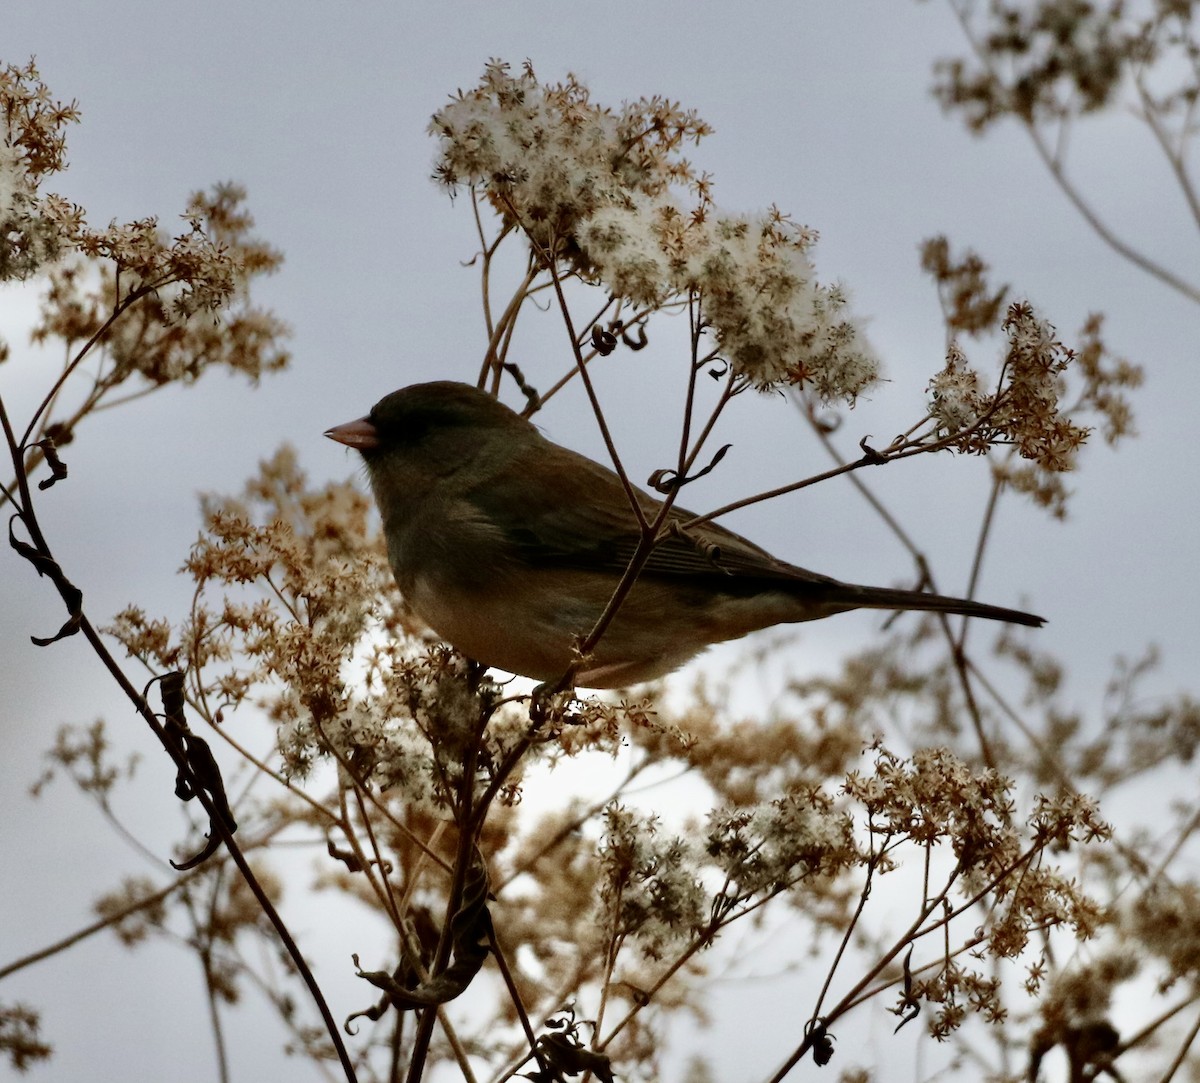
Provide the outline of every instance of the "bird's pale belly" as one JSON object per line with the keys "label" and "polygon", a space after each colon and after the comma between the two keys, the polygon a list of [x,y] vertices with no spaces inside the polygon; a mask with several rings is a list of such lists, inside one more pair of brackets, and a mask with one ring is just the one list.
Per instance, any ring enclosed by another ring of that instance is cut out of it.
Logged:
{"label": "bird's pale belly", "polygon": [[545,681],[555,680],[566,672],[574,658],[574,644],[590,632],[603,607],[585,609],[562,604],[550,610],[518,591],[485,589],[459,591],[442,586],[436,589],[418,580],[406,597],[414,612],[440,636],[460,652],[491,667]]}
{"label": "bird's pale belly", "polygon": [[[462,653],[491,667],[545,681],[558,680],[576,659],[576,645],[591,632],[618,582],[569,572],[547,572],[535,587],[525,577],[525,591],[510,580],[466,590],[418,579],[412,583],[406,597],[414,612],[441,637]],[[689,605],[676,589],[650,581],[637,584],[575,678],[578,686],[598,688],[621,687],[664,676],[715,642],[735,638],[784,618],[778,607],[789,603],[781,594],[774,606],[762,595],[753,601],[708,596],[704,605]]]}

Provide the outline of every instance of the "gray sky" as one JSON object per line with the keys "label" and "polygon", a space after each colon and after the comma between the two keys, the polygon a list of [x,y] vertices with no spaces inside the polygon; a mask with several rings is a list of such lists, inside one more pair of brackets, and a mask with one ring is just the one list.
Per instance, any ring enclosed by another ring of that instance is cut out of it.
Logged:
{"label": "gray sky", "polygon": [[[1036,641],[1068,663],[1076,705],[1095,712],[1112,656],[1161,643],[1165,661],[1153,688],[1168,693],[1193,681],[1200,648],[1200,582],[1192,567],[1200,542],[1200,475],[1192,460],[1195,402],[1200,401],[1194,308],[1113,255],[1065,203],[1020,133],[1007,127],[980,142],[942,114],[929,93],[931,63],[963,46],[944,3],[857,2],[728,4],[519,2],[412,4],[23,2],[7,5],[1,61],[36,59],[56,96],[81,102],[84,123],[69,131],[71,169],[48,186],[86,207],[93,224],[157,214],[169,228],[190,191],[228,178],[247,184],[258,233],[286,253],[286,266],[257,295],[293,326],[293,368],[250,395],[241,381],[214,376],[89,421],[70,450],[71,482],[45,495],[40,508],[52,544],[101,621],[130,601],[178,617],[190,592],[176,572],[198,528],[197,492],[234,490],[281,441],[292,441],[314,478],[349,476],[356,466],[320,433],[400,385],[428,378],[474,378],[483,347],[468,204],[453,204],[428,180],[433,153],[427,118],[455,88],[474,85],[487,58],[530,59],[546,81],[574,70],[605,103],[658,92],[694,108],[717,129],[691,156],[715,176],[718,205],[748,212],[776,203],[822,233],[815,257],[821,275],[846,281],[890,378],[847,419],[845,432],[884,440],[913,420],[944,350],[935,294],[917,268],[918,243],[939,231],[977,250],[1071,340],[1089,311],[1106,311],[1109,346],[1148,368],[1148,385],[1134,399],[1141,437],[1114,455],[1098,441],[1085,455],[1070,519],[1064,526],[1013,500],[1003,512],[980,597],[1035,609],[1051,621]],[[0,650],[5,676],[0,712],[6,887],[0,894],[0,964],[86,923],[92,891],[138,863],[66,789],[33,804],[23,795],[58,724],[105,717],[148,757],[140,770],[150,793],[160,792],[166,767],[80,641],[38,651],[27,642],[62,622],[58,598],[16,557],[1,555]],[[196,1014],[200,982],[183,954],[114,955],[109,942],[99,942],[3,984],[0,996],[40,1005],[60,1058],[44,1075],[60,1080],[125,1078],[211,1079],[211,1055],[203,1027],[180,1060],[178,1020]],[[1126,235],[1187,276],[1196,267],[1194,231],[1149,142],[1131,122],[1105,123],[1080,131],[1073,158],[1103,210]],[[906,558],[843,483],[748,511],[729,523],[792,562],[860,582],[892,583],[909,573]],[[983,497],[976,463],[944,457],[895,466],[868,479],[904,516],[952,594],[964,586]],[[690,505],[712,505],[825,468],[825,459],[782,404],[745,398],[725,436],[736,449]],[[656,423],[656,394],[679,378],[665,349],[651,360],[622,358],[599,376],[636,477],[669,463],[674,436]],[[827,659],[870,638],[873,622],[844,617],[803,633],[804,661]],[[599,457],[601,446],[577,400],[540,419],[550,436]],[[547,319],[521,346],[525,371],[557,372],[565,362],[560,328]],[[26,404],[46,376],[20,356],[0,370],[5,399]],[[0,332],[19,352],[29,320],[29,299],[12,290],[0,301]],[[274,1061],[275,1043],[257,1059],[253,1032],[233,1037],[239,1079]],[[180,825],[165,801],[147,835],[165,853]],[[111,1038],[99,1045],[85,1037],[82,1019]]]}

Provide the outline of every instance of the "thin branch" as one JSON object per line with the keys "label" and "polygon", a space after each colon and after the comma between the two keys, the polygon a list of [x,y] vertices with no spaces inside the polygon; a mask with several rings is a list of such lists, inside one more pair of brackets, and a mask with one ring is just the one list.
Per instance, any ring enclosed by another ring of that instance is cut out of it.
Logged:
{"label": "thin branch", "polygon": [[[1200,303],[1200,288],[1194,286],[1143,254],[1116,235],[1070,180],[1034,121],[1018,116],[1025,128],[1037,153],[1060,189],[1088,224],[1105,243],[1121,256],[1190,300]],[[959,22],[965,38],[979,61],[994,78],[1001,79],[991,60],[972,32],[966,13],[960,4],[952,0],[949,5]]]}
{"label": "thin branch", "polygon": [[[278,936],[321,1014],[347,1079],[353,1082],[356,1078],[353,1065],[342,1041],[339,1028],[331,1013],[321,990],[282,918],[259,882],[223,817],[219,813],[202,780],[197,778],[182,749],[169,738],[158,717],[127,677],[84,612],[79,610],[78,627],[104,667],[147,724],[182,776],[189,780],[191,788],[207,814],[211,830],[216,831]],[[53,561],[52,553],[40,528],[27,478],[21,467],[21,445],[14,440],[7,413],[0,399],[0,419],[17,471],[17,483],[20,501],[20,516],[34,549],[46,559]]]}
{"label": "thin branch", "polygon": [[[118,924],[141,910],[151,907],[164,900],[199,875],[211,871],[211,867],[207,863],[179,875],[178,879],[159,890],[127,905],[59,940],[18,959],[0,968],[0,980],[27,967],[59,954],[94,935]],[[225,860],[215,856],[214,861]]]}

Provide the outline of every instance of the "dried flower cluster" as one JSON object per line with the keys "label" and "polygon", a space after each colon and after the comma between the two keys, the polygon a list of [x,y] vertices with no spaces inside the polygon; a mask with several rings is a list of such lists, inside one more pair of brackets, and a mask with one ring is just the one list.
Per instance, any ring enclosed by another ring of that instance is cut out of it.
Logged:
{"label": "dried flower cluster", "polygon": [[483,194],[510,228],[521,229],[529,241],[536,261],[601,285],[642,313],[689,300],[698,306],[701,325],[712,330],[720,356],[754,387],[767,388],[786,383],[811,387],[824,398],[852,399],[876,380],[879,368],[858,324],[847,313],[844,289],[819,283],[809,254],[816,236],[774,209],[760,218],[720,213],[712,203],[709,178],[698,175],[679,150],[711,130],[697,116],[662,98],[641,99],[613,112],[592,102],[587,88],[571,77],[562,85],[541,84],[528,64],[515,76],[504,63],[492,62],[478,87],[457,97],[436,114],[430,127],[442,145],[435,176],[453,191],[462,186]]}
{"label": "dried flower cluster", "polygon": [[[642,761],[634,772],[683,768],[711,785],[712,809],[677,828],[635,802],[605,800],[530,818],[497,805],[483,833],[492,869],[493,919],[510,950],[531,953],[520,980],[526,1004],[552,1007],[565,983],[583,993],[601,983],[621,1037],[611,1051],[630,1067],[657,1048],[658,1035],[644,1006],[683,1004],[698,994],[702,952],[731,924],[781,897],[820,928],[841,934],[877,876],[904,863],[907,851],[930,854],[947,870],[937,894],[963,916],[962,947],[1003,959],[1020,953],[1033,931],[1062,925],[1085,937],[1095,930],[1097,912],[1073,884],[1045,861],[1050,851],[1101,836],[1105,830],[1087,801],[1041,802],[1023,825],[1014,816],[1009,782],[992,771],[975,771],[942,749],[903,760],[880,748],[869,772],[850,770],[875,707],[894,698],[900,685],[874,662],[877,689],[853,679],[855,708],[832,681],[803,691],[806,718],[734,725],[703,701],[678,714],[663,707],[558,701],[502,797],[565,755],[611,757],[628,736]],[[465,765],[478,755],[474,798],[486,793],[499,765],[527,738],[528,716],[442,647],[429,652],[390,599],[380,541],[368,530],[368,502],[347,485],[310,487],[288,452],[267,462],[239,500],[207,500],[207,527],[186,565],[198,588],[193,613],[180,630],[129,609],[112,629],[130,651],[158,669],[187,664],[192,703],[236,741],[231,707],[258,701],[277,724],[280,777],[314,786],[305,820],[350,839],[363,830],[338,811],[350,794],[359,794],[380,850],[335,848],[350,870],[326,881],[383,910],[385,896],[367,889],[361,870],[385,861],[413,899],[413,920],[436,922],[443,881],[423,851],[443,852],[439,826],[462,801]],[[990,979],[954,958],[910,983],[905,1004],[937,1004],[931,1023],[944,1036],[983,1007],[998,1021],[1004,1010]],[[322,764],[335,764],[339,797],[321,796]],[[993,903],[982,940],[977,899]],[[923,921],[934,927],[944,911],[930,902]],[[501,994],[495,1009],[502,1018],[512,1007]]]}
{"label": "dried flower cluster", "polygon": [[964,438],[955,444],[960,450],[983,452],[996,443],[1011,443],[1022,457],[1053,473],[1072,469],[1079,449],[1087,439],[1087,430],[1068,419],[1061,408],[1062,376],[1075,356],[1057,337],[1054,329],[1025,304],[1012,304],[1001,327],[1008,339],[999,388],[990,394],[983,390],[981,377],[967,365],[964,355],[954,346],[949,351],[946,365],[930,382],[930,412],[950,435],[961,432]]}
{"label": "dried flower cluster", "polygon": [[981,132],[1004,116],[1015,116],[1028,123],[1062,119],[1079,114],[1096,112],[1110,105],[1130,73],[1140,76],[1153,66],[1175,80],[1175,86],[1160,95],[1159,104],[1185,121],[1198,86],[1190,35],[1191,2],[1162,0],[1139,6],[1112,0],[1106,3],[1090,3],[1079,0],[1037,0],[1031,3],[994,2],[984,5],[965,0],[954,0],[954,5],[976,42],[975,63],[957,60],[940,63],[937,92],[945,107],[962,111],[971,128]]}
{"label": "dried flower cluster", "polygon": [[[921,264],[937,283],[950,342],[945,365],[929,382],[929,413],[936,423],[938,444],[980,455],[996,447],[1011,447],[1014,456],[992,464],[997,478],[1015,490],[1028,494],[1059,517],[1064,515],[1068,493],[1060,475],[1077,467],[1079,453],[1092,428],[1082,422],[1097,422],[1110,445],[1132,432],[1133,418],[1127,392],[1141,384],[1142,370],[1121,358],[1111,359],[1102,337],[1102,317],[1093,314],[1081,329],[1079,350],[1068,349],[1059,339],[1054,328],[1027,303],[1010,301],[1005,309],[1008,287],[993,288],[987,280],[988,265],[971,251],[955,259],[945,238],[937,237],[924,244]],[[970,363],[957,335],[983,338],[997,332],[1005,339],[999,374],[990,384]]]}
{"label": "dried flower cluster", "polygon": [[[186,216],[191,230],[170,242],[161,236],[151,219],[90,234],[84,227],[68,240],[88,258],[65,261],[50,270],[40,320],[32,335],[34,342],[88,343],[110,323],[101,346],[108,360],[82,411],[134,375],[157,387],[172,382],[192,382],[206,371],[218,367],[241,373],[253,381],[287,366],[289,354],[279,345],[288,328],[278,317],[250,302],[249,288],[254,277],[277,269],[282,257],[250,234],[253,222],[244,207],[245,191],[234,185],[218,185],[211,193],[194,193]],[[95,260],[116,266],[117,275],[97,274]],[[136,296],[137,301],[114,323],[109,317]],[[220,318],[188,318],[202,310],[219,310]]]}
{"label": "dried flower cluster", "polygon": [[[197,700],[211,713],[239,706],[255,687],[280,729],[288,773],[303,774],[310,767],[319,727],[370,728],[372,719],[352,714],[351,700],[343,674],[350,654],[363,637],[388,580],[377,537],[368,532],[368,498],[343,484],[310,491],[290,449],[283,449],[263,466],[241,499],[206,502],[206,530],[188,558],[186,569],[197,584],[197,600],[187,624],[173,637],[167,621],[151,620],[134,607],[119,615],[112,630],[130,653],[145,658],[158,670],[187,667]],[[274,684],[276,692],[263,698],[262,686]],[[212,606],[205,603],[213,590],[221,592]]]}
{"label": "dried flower cluster", "polygon": [[65,127],[81,117],[76,104],[55,102],[32,61],[22,68],[9,65],[0,70],[0,109],[4,126],[0,136],[0,281],[25,278],[53,264],[63,252],[74,251],[89,261],[109,262],[118,271],[111,297],[101,299],[102,311],[130,295],[157,294],[160,318],[180,318],[199,311],[216,311],[244,293],[251,277],[278,268],[280,255],[248,236],[253,223],[241,205],[246,193],[235,185],[218,185],[211,196],[197,192],[182,216],[188,230],[171,240],[163,236],[154,217],[98,229],[88,227],[83,209],[56,195],[39,191],[44,178],[67,168]]}
{"label": "dried flower cluster", "polygon": [[40,1061],[49,1060],[53,1049],[40,1035],[40,1013],[25,1003],[0,1001],[0,1051],[4,1052],[15,1070],[22,1073]]}
{"label": "dried flower cluster", "polygon": [[[425,640],[395,599],[380,535],[369,527],[370,501],[360,490],[343,482],[311,489],[290,448],[284,448],[262,466],[240,499],[206,500],[206,528],[184,566],[196,584],[195,604],[188,620],[178,631],[132,607],[121,613],[110,630],[129,652],[157,669],[187,668],[195,701],[212,717],[251,701],[265,708],[275,726],[284,776],[304,779],[319,759],[332,757],[361,785],[400,790],[411,803],[448,801],[446,788],[460,778],[462,748],[478,740],[482,717],[489,720],[487,739],[492,759],[499,762],[528,723],[515,708],[491,709],[463,658]],[[568,696],[554,723],[542,731],[540,749],[572,755],[618,742],[617,718],[653,725],[637,708],[573,703]]]}
{"label": "dried flower cluster", "polygon": [[[250,938],[276,945],[261,916],[284,888],[262,859],[281,834],[320,840],[319,888],[341,893],[387,924],[383,945],[363,934],[363,1000],[372,1006],[354,1015],[359,1078],[395,1078],[402,1058],[413,1081],[455,1062],[464,1078],[659,1079],[666,1023],[682,1009],[703,1010],[706,973],[732,923],[777,912],[801,927],[812,970],[793,1029],[761,1035],[790,1059],[829,1062],[847,1016],[874,997],[890,1001],[900,1027],[918,1018],[938,1040],[978,1019],[1015,1044],[1013,961],[1033,954],[1024,991],[1040,1001],[1030,1067],[1059,1045],[1082,1070],[1109,1066],[1118,1047],[1107,988],[1132,977],[1130,943],[1166,987],[1194,984],[1200,964],[1195,888],[1189,881],[1147,887],[1107,914],[1065,867],[1082,850],[1125,888],[1131,873],[1079,779],[1110,788],[1197,748],[1195,703],[1143,710],[1126,681],[1106,738],[1085,745],[1079,719],[1059,704],[1061,668],[1010,636],[996,652],[1028,678],[1027,715],[1040,714],[1045,741],[1019,747],[1013,735],[1023,714],[987,683],[959,640],[944,652],[936,620],[892,633],[834,673],[795,681],[769,716],[737,720],[718,695],[579,700],[572,693],[525,695],[430,639],[397,599],[367,498],[351,484],[312,485],[285,448],[234,498],[205,498],[204,527],[183,568],[196,590],[185,620],[155,619],[133,604],[107,629],[132,657],[180,682],[179,708],[220,752],[263,776],[257,786],[232,786],[241,841],[267,903],[258,902],[219,854],[165,885],[130,879],[97,904],[113,931],[131,947],[159,934],[187,944],[201,959],[211,1003],[233,1003],[254,981],[305,1055],[328,1058],[341,1037],[310,1026],[284,979],[256,969]],[[527,277],[499,319],[485,300],[490,370],[497,375],[519,306],[564,277],[603,287],[610,301],[574,341],[601,356],[658,310],[688,308],[696,338],[692,367],[728,361],[728,390],[791,384],[824,399],[854,400],[877,371],[839,288],[819,284],[810,256],[816,236],[774,209],[759,218],[722,214],[681,150],[709,131],[696,116],[658,97],[606,111],[575,78],[552,86],[493,62],[481,83],[435,115],[441,181],[487,201],[500,218],[500,238],[519,232],[528,243]],[[149,387],[192,380],[216,363],[256,377],[283,364],[279,323],[250,306],[247,286],[279,257],[252,236],[239,189],[226,185],[192,201],[181,237],[162,237],[152,219],[91,231],[81,210],[37,191],[38,180],[63,164],[61,130],[76,110],[51,103],[32,66],[3,75],[8,137],[0,157],[0,216],[7,215],[3,261],[15,278],[43,271],[50,287],[35,337],[76,348],[103,334],[105,361],[83,411],[40,422],[62,439],[107,391],[136,375]],[[1073,354],[1041,315],[988,286],[985,263],[934,241],[925,253],[945,308],[952,346],[911,449],[1012,450],[1024,465],[996,464],[1002,483],[1043,493],[1076,459],[1086,417],[1100,417],[1110,440],[1128,432],[1135,368],[1108,360],[1096,318]],[[101,724],[61,733],[50,761],[103,810],[128,775]],[[0,1004],[0,1049],[19,1065],[43,1055],[35,1012]],[[988,384],[971,366],[956,335],[1004,335],[999,377]],[[550,772],[566,768],[585,780],[561,801],[546,801]],[[1058,942],[1096,958],[1052,967]],[[261,758],[249,750],[264,718],[274,743]],[[659,797],[658,784],[683,778],[683,800]],[[1047,794],[1039,797],[1008,777],[1019,770]],[[1079,945],[1108,933],[1117,945]],[[222,322],[194,318],[217,306]],[[48,267],[51,250],[75,255]]]}
{"label": "dried flower cluster", "polygon": [[429,129],[440,141],[441,155],[434,173],[451,190],[464,186],[481,188],[510,224],[526,230],[535,244],[552,253],[571,241],[584,222],[602,208],[621,205],[634,196],[660,198],[673,185],[695,185],[699,179],[690,164],[677,153],[685,143],[695,142],[712,130],[699,117],[660,97],[625,104],[616,114],[591,102],[589,89],[571,76],[562,85],[542,85],[528,63],[514,76],[507,65],[494,60],[487,65],[480,85],[467,93],[461,93],[434,115]]}
{"label": "dried flower cluster", "polygon": [[[97,229],[88,226],[83,209],[56,195],[40,191],[45,178],[66,168],[65,126],[80,119],[77,106],[54,101],[32,62],[0,71],[0,282],[42,275],[46,283],[39,321],[30,334],[34,344],[59,343],[68,357],[53,393],[30,423],[30,445],[49,437],[58,448],[72,441],[79,423],[101,406],[114,405],[119,389],[131,396],[176,382],[190,383],[215,366],[243,373],[253,381],[288,364],[289,356],[280,343],[289,331],[280,319],[251,302],[252,281],[280,267],[282,256],[252,235],[253,220],[245,208],[246,191],[231,183],[193,194],[182,217],[187,229],[172,238],[150,217]],[[22,470],[31,471],[44,459],[40,447],[23,459]],[[85,372],[83,361],[98,357],[100,364]],[[74,393],[58,394],[69,381]],[[7,356],[7,347],[0,345],[0,360]]]}
{"label": "dried flower cluster", "polygon": [[83,210],[57,197],[48,197],[48,207],[60,224],[64,244],[79,252],[85,259],[110,264],[117,270],[113,301],[120,301],[132,295],[158,294],[160,318],[179,322],[196,313],[217,311],[245,295],[253,277],[276,270],[282,263],[281,255],[249,234],[254,222],[243,206],[246,190],[235,184],[217,184],[210,193],[194,192],[181,218],[188,229],[174,237],[166,237],[153,217],[94,230],[87,225]]}
{"label": "dried flower cluster", "polygon": [[79,119],[77,105],[53,101],[32,60],[23,67],[7,65],[0,69],[0,113],[4,127],[0,131],[0,282],[25,279],[56,258],[62,247],[61,230],[38,193],[42,177],[65,169],[65,126]]}

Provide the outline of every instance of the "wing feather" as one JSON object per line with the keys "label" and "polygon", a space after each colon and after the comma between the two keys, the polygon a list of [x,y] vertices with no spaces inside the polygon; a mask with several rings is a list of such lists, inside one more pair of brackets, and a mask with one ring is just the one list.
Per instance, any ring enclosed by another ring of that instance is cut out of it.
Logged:
{"label": "wing feather", "polygon": [[[544,473],[533,449],[527,462],[514,462],[513,469],[472,491],[467,498],[486,519],[495,522],[513,521],[512,508],[519,505],[521,510],[507,534],[513,557],[530,567],[587,569],[619,577],[629,565],[639,540],[638,526],[625,489],[616,474],[592,460],[558,447],[555,455],[571,454],[573,466],[555,471],[554,484],[529,486],[527,479]],[[715,586],[734,594],[751,593],[771,586],[808,584],[815,587],[839,585],[837,580],[784,563],[750,541],[716,523],[705,523],[688,531],[689,536],[669,536],[659,541],[641,574],[654,577],[713,578]],[[638,488],[638,497],[648,521],[658,515],[662,502]],[[669,519],[681,526],[695,514],[683,508],[673,508]]]}

